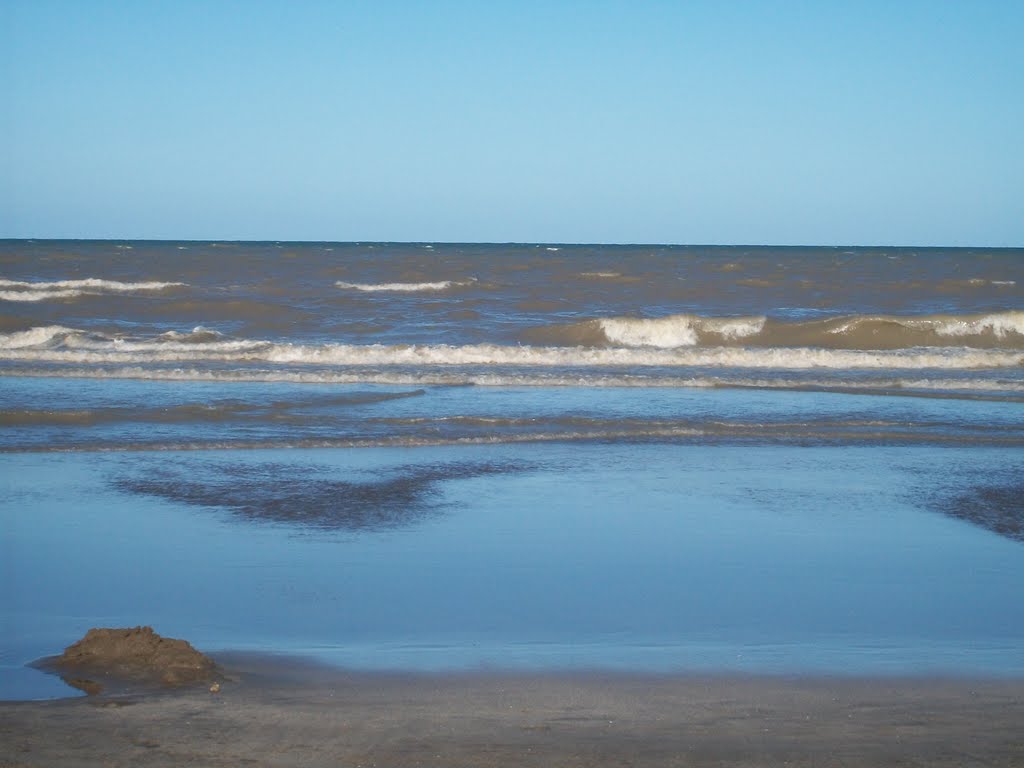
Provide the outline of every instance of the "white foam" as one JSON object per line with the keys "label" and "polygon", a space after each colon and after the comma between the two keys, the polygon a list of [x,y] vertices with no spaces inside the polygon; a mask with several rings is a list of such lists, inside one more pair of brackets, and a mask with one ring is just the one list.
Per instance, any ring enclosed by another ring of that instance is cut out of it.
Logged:
{"label": "white foam", "polygon": [[372,284],[352,283],[340,281],[335,283],[336,287],[366,292],[423,292],[442,291],[454,287],[459,287],[469,285],[475,282],[475,278],[469,278],[465,280],[454,280],[414,283],[392,283]]}
{"label": "white foam", "polygon": [[44,282],[19,281],[0,279],[0,287],[11,288],[23,288],[35,290],[79,289],[115,292],[145,291],[162,290],[171,287],[187,286],[180,282],[163,282],[155,281],[133,282],[125,282],[95,278],[81,279]]}
{"label": "white foam", "polygon": [[95,278],[37,282],[0,279],[0,288],[9,290],[0,290],[0,300],[24,302],[32,302],[72,298],[85,295],[101,295],[115,293],[154,292],[173,287],[186,287],[186,283],[153,281],[133,282],[125,282]]}
{"label": "white foam", "polygon": [[34,302],[55,300],[78,297],[86,294],[86,291],[72,290],[55,290],[51,291],[0,291],[0,300],[16,302]]}
{"label": "white foam", "polygon": [[989,331],[998,338],[1003,338],[1009,334],[1024,335],[1024,311],[1008,311],[999,313],[971,316],[948,317],[936,322],[935,329],[937,334],[949,336],[957,336],[980,335]]}
{"label": "white foam", "polygon": [[701,334],[716,334],[727,339],[745,338],[760,333],[766,321],[766,317],[744,317],[728,318],[704,317],[686,314],[681,314],[653,319],[627,318],[604,318],[597,321],[609,343],[626,347],[650,347],[664,349],[693,346],[699,344]]}

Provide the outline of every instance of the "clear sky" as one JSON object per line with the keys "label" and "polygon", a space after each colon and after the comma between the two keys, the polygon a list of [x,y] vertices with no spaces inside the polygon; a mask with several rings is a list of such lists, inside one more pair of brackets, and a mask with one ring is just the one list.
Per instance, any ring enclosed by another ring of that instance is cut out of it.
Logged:
{"label": "clear sky", "polygon": [[1024,1],[806,2],[576,2],[505,0],[394,2],[212,2],[0,0],[0,237],[821,244],[1024,245]]}

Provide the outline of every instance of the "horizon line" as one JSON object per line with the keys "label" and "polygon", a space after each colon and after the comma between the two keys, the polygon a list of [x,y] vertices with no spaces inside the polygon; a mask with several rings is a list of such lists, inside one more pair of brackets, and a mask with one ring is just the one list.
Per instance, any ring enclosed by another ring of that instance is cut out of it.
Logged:
{"label": "horizon line", "polygon": [[308,244],[367,245],[493,246],[584,247],[657,247],[680,248],[764,248],[851,249],[896,248],[980,250],[1024,250],[1024,245],[936,245],[887,243],[850,244],[742,243],[682,243],[660,242],[596,242],[488,240],[377,240],[367,239],[345,240],[207,238],[94,237],[0,237],[0,242],[76,242],[143,243],[270,244]]}

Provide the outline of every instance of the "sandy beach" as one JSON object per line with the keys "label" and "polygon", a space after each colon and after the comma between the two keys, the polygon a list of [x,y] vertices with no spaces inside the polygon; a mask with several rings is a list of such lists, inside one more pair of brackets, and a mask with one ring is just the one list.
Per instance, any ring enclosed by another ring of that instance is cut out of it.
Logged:
{"label": "sandy beach", "polygon": [[650,676],[600,673],[547,674],[473,673],[416,675],[352,672],[274,658],[223,655],[218,660],[229,678],[215,694],[204,687],[173,691],[146,691],[48,701],[0,703],[0,766],[388,766],[814,766],[818,768],[880,766],[1024,766],[1024,680]]}

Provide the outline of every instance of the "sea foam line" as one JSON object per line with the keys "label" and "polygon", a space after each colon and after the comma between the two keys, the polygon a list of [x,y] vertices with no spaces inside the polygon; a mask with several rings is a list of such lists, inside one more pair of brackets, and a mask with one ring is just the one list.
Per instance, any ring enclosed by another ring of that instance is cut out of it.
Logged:
{"label": "sea foam line", "polygon": [[150,364],[192,362],[240,363],[268,363],[288,365],[353,366],[482,366],[579,368],[584,367],[694,367],[770,369],[965,369],[1019,367],[1024,363],[1024,355],[1020,351],[946,347],[887,350],[862,350],[803,348],[695,347],[665,349],[647,348],[603,348],[477,345],[399,345],[299,344],[252,340],[186,341],[164,338],[137,340],[126,338],[105,338],[54,326],[47,328],[0,335],[0,360],[12,361],[91,364],[120,363]]}

